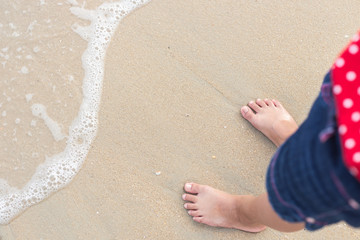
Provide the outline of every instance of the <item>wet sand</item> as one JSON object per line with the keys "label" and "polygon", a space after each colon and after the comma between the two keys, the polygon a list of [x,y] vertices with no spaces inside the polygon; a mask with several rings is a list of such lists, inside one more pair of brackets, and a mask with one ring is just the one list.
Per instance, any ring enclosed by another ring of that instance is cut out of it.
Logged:
{"label": "wet sand", "polygon": [[185,182],[192,181],[210,185],[235,194],[259,194],[265,191],[264,180],[268,163],[276,147],[238,115],[240,107],[250,100],[267,97],[279,99],[299,124],[304,120],[317,94],[324,75],[337,55],[358,28],[360,3],[352,0],[341,1],[304,1],[293,3],[286,1],[190,1],[153,0],[150,4],[136,11],[122,21],[110,44],[105,64],[105,75],[98,134],[81,171],[67,187],[27,210],[8,225],[0,227],[0,234],[3,239],[242,239],[357,239],[358,230],[350,229],[342,223],[313,233],[302,231],[290,234],[280,233],[270,229],[258,234],[251,234],[236,230],[213,228],[194,223],[183,208],[182,187]]}

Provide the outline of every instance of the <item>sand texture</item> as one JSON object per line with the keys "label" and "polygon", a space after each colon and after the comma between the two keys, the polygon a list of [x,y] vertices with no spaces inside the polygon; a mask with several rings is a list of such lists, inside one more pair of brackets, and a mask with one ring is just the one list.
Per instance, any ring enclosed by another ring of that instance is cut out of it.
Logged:
{"label": "sand texture", "polygon": [[[7,239],[211,239],[358,239],[360,232],[341,223],[313,233],[306,231],[288,234],[269,229],[259,234],[251,234],[236,230],[213,228],[193,222],[184,209],[182,198],[184,182],[191,181],[207,184],[234,194],[262,194],[265,190],[265,175],[269,161],[276,147],[241,117],[239,111],[241,106],[257,98],[278,98],[299,123],[305,119],[313,101],[318,93],[323,77],[339,52],[359,28],[360,16],[360,2],[356,0],[251,1],[227,0],[180,0],[152,0],[148,5],[132,13],[121,22],[110,44],[105,61],[105,74],[97,137],[80,172],[68,186],[42,202],[30,208],[7,225],[0,227],[0,237]],[[90,1],[87,6],[95,8],[96,4]]]}

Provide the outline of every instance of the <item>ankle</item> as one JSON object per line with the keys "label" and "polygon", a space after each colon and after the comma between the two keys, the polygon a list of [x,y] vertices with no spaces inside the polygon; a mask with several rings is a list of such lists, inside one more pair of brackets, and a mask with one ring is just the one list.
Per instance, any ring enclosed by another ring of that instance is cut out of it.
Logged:
{"label": "ankle", "polygon": [[278,147],[284,143],[291,135],[295,133],[298,128],[297,124],[295,122],[287,121],[280,121],[282,122],[278,122],[274,123],[273,128],[274,134],[275,132],[277,136],[275,136],[273,141],[276,146]]}
{"label": "ankle", "polygon": [[235,196],[236,211],[238,222],[245,223],[249,225],[258,225],[260,224],[257,219],[257,210],[254,206],[256,205],[254,203],[256,199],[256,197],[251,195],[238,195],[240,196]]}

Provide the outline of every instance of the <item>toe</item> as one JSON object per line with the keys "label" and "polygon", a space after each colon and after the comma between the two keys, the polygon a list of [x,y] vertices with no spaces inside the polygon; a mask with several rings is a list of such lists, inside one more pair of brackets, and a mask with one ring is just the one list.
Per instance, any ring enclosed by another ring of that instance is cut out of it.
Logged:
{"label": "toe", "polygon": [[185,203],[184,206],[185,209],[192,210],[197,210],[198,208],[197,204],[189,203]]}
{"label": "toe", "polygon": [[278,107],[282,108],[283,107],[281,103],[277,100],[273,99],[272,101],[276,107]]}
{"label": "toe", "polygon": [[193,219],[194,221],[199,223],[203,223],[204,219],[203,217],[193,217]]}
{"label": "toe", "polygon": [[199,217],[200,215],[198,211],[194,210],[189,210],[188,213],[189,215],[195,217]]}
{"label": "toe", "polygon": [[264,99],[265,103],[269,106],[274,107],[274,103],[270,100],[268,99]]}
{"label": "toe", "polygon": [[255,112],[259,112],[261,109],[261,107],[256,103],[254,101],[250,101],[248,104],[250,108],[254,110]]}
{"label": "toe", "polygon": [[261,99],[257,99],[256,102],[260,107],[265,107],[268,105]]}
{"label": "toe", "polygon": [[249,107],[245,106],[241,108],[241,113],[244,118],[251,122],[253,118],[256,115],[252,112],[254,111],[251,111]]}
{"label": "toe", "polygon": [[191,193],[196,194],[200,192],[203,186],[203,185],[198,184],[194,183],[186,183],[184,187],[185,191]]}
{"label": "toe", "polygon": [[182,197],[183,200],[191,202],[196,203],[198,199],[197,196],[190,194],[183,194]]}

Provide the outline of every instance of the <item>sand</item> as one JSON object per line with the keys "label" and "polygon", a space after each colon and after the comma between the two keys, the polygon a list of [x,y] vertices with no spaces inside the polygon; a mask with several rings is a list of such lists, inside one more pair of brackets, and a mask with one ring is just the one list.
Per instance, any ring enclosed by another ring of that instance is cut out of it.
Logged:
{"label": "sand", "polygon": [[[306,231],[288,234],[269,229],[259,234],[251,234],[236,230],[213,228],[193,222],[184,209],[181,197],[184,182],[191,181],[207,184],[234,194],[260,194],[265,191],[264,180],[269,159],[277,148],[239,115],[239,108],[250,100],[267,97],[279,99],[299,124],[305,119],[320,86],[324,75],[339,52],[358,29],[360,3],[354,0],[332,1],[239,1],[235,0],[213,1],[190,1],[153,0],[149,4],[133,13],[122,21],[110,44],[105,63],[105,75],[101,108],[99,114],[99,131],[81,171],[69,185],[42,202],[30,208],[7,225],[0,227],[0,236],[4,239],[347,239],[357,239],[359,232],[341,223],[313,233]],[[96,7],[95,1],[89,1],[88,6]]]}

